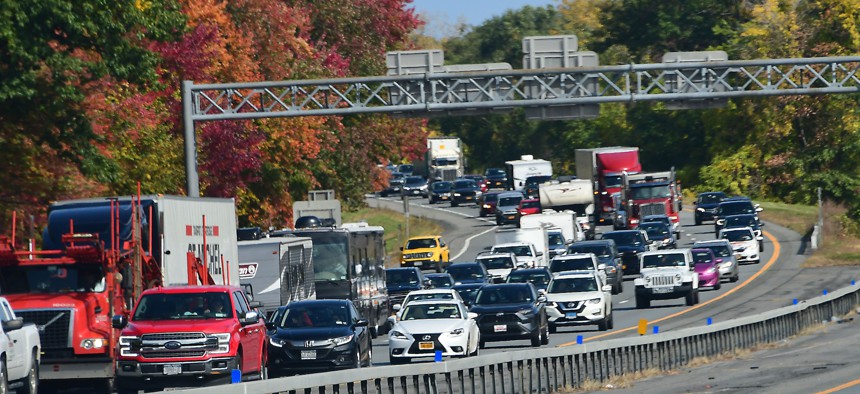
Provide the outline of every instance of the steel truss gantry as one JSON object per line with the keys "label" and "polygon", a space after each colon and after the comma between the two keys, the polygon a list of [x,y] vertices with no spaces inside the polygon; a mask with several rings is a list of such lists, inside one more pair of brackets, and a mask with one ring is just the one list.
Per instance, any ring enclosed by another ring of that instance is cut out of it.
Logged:
{"label": "steel truss gantry", "polygon": [[199,195],[196,167],[196,149],[194,141],[194,121],[383,113],[428,116],[435,114],[463,114],[499,111],[517,107],[536,108],[597,105],[601,103],[653,101],[693,103],[744,97],[793,95],[839,94],[860,92],[860,56],[745,60],[715,62],[638,64],[560,69],[509,70],[463,73],[443,73],[289,81],[212,84],[197,84],[184,80],[182,89],[188,190],[190,197]]}

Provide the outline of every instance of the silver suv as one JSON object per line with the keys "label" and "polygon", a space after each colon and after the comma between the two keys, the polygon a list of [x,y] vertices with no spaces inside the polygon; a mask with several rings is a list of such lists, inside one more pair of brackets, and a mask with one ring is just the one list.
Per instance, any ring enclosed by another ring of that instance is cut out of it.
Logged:
{"label": "silver suv", "polygon": [[695,242],[691,248],[704,248],[711,249],[716,257],[721,279],[727,279],[731,282],[737,282],[739,279],[739,269],[738,262],[734,254],[732,244],[726,239],[716,239],[712,240],[708,240]]}
{"label": "silver suv", "polygon": [[501,225],[509,223],[517,223],[518,219],[518,214],[517,209],[521,200],[524,198],[523,194],[519,192],[505,192],[499,194],[496,209],[496,224]]}

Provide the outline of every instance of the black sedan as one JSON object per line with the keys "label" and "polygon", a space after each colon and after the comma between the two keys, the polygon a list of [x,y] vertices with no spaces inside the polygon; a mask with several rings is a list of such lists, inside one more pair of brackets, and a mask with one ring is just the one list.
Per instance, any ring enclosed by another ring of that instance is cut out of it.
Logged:
{"label": "black sedan", "polygon": [[531,283],[505,284],[484,285],[478,292],[470,310],[478,315],[476,319],[481,335],[480,346],[484,347],[486,341],[503,341],[515,339],[529,339],[533,347],[548,344],[548,321],[546,313],[546,297],[539,294],[536,288]]}
{"label": "black sedan", "polygon": [[451,206],[455,207],[462,203],[470,203],[477,204],[480,193],[480,189],[474,180],[466,179],[458,179],[453,182],[451,202]]}
{"label": "black sedan", "polygon": [[451,199],[453,183],[446,181],[438,181],[431,184],[429,188],[429,203],[433,204],[440,201],[450,201]]}
{"label": "black sedan", "polygon": [[280,374],[296,372],[311,372],[355,368],[372,365],[371,338],[367,320],[362,317],[349,300],[305,300],[292,302],[276,315],[277,319],[266,323],[269,337],[268,356],[270,374]]}

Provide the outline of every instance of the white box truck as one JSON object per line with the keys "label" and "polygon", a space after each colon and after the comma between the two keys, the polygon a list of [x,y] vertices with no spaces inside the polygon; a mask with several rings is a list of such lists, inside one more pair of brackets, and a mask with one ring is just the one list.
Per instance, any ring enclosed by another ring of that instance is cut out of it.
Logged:
{"label": "white box truck", "polygon": [[423,159],[419,159],[414,163],[415,173],[426,177],[430,182],[439,181],[452,181],[464,175],[464,151],[461,140],[456,137],[431,137],[427,139],[427,149]]}
{"label": "white box truck", "polygon": [[522,228],[505,228],[496,230],[495,235],[495,245],[518,243],[528,243],[533,245],[537,253],[535,266],[547,266],[549,257],[548,230],[549,226],[540,226],[542,227]]}
{"label": "white box truck", "polygon": [[538,227],[546,227],[550,230],[555,229],[559,229],[567,242],[577,242],[585,240],[585,234],[577,221],[575,212],[571,211],[556,212],[552,211],[538,214],[527,215],[520,218],[520,227],[523,229]]}
{"label": "white box truck", "polygon": [[251,295],[253,301],[257,301],[263,304],[261,310],[267,315],[279,307],[293,301],[316,298],[312,258],[313,254],[313,244],[311,238],[288,236],[238,242],[239,264],[239,275],[240,283],[247,293]]}
{"label": "white box truck", "polygon": [[523,190],[526,183],[527,178],[534,176],[552,176],[553,174],[551,162],[541,159],[536,159],[531,155],[522,155],[520,160],[506,161],[506,170],[508,183],[507,190]]}

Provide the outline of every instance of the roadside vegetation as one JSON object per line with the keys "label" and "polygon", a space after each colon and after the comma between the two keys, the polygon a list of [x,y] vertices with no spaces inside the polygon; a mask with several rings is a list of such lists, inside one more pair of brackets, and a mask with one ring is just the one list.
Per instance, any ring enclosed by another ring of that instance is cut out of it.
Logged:
{"label": "roadside vegetation", "polygon": [[[343,212],[343,222],[366,222],[370,225],[385,227],[385,244],[386,254],[388,258],[386,265],[390,267],[398,266],[399,258],[399,249],[408,237],[406,233],[406,216],[399,212],[393,210],[376,208],[363,208],[356,211],[347,212]],[[409,226],[409,232],[410,236],[430,234],[442,234],[442,228],[437,222],[427,219],[410,215]]]}

